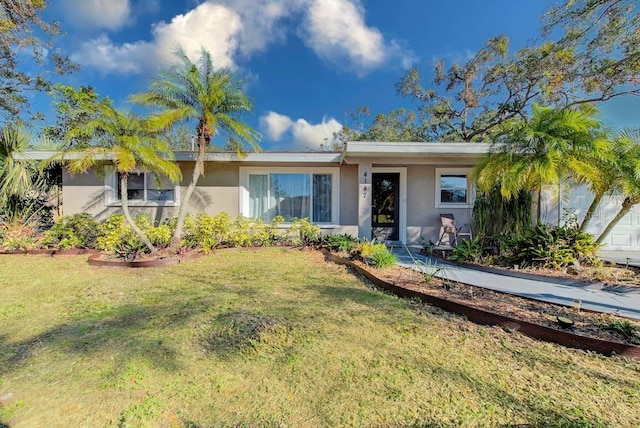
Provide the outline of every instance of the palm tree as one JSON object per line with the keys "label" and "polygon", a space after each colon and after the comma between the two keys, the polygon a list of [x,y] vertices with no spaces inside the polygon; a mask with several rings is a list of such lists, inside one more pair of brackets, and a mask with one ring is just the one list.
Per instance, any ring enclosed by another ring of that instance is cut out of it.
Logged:
{"label": "palm tree", "polygon": [[257,142],[260,136],[255,130],[240,121],[241,114],[251,111],[253,107],[238,81],[228,69],[214,69],[210,53],[203,49],[199,61],[194,64],[188,57],[181,48],[176,54],[178,61],[168,69],[160,73],[151,83],[148,91],[132,95],[129,100],[145,106],[156,107],[162,109],[152,118],[158,129],[170,127],[179,122],[197,120],[196,133],[198,144],[198,153],[191,180],[184,194],[183,203],[180,207],[171,246],[178,248],[188,204],[194,191],[200,176],[204,174],[204,163],[206,151],[218,130],[226,137],[226,145],[241,155],[246,144],[258,150]]}
{"label": "palm tree", "polygon": [[614,152],[616,156],[609,179],[612,183],[611,187],[615,190],[619,191],[624,197],[622,203],[621,209],[607,225],[596,240],[599,245],[622,218],[630,211],[632,207],[640,203],[640,131],[635,131],[625,131],[618,136],[614,141]]}
{"label": "palm tree", "polygon": [[67,132],[65,139],[85,138],[92,139],[97,143],[86,148],[70,149],[62,154],[62,160],[70,172],[74,174],[86,172],[93,167],[113,164],[120,177],[121,200],[123,213],[127,222],[144,243],[151,253],[156,253],[156,249],[146,235],[134,222],[129,211],[128,198],[128,180],[129,174],[141,171],[154,174],[158,180],[160,176],[164,176],[177,183],[181,177],[180,170],[173,160],[173,153],[166,142],[157,137],[159,133],[153,129],[147,121],[131,113],[122,112],[103,102],[99,105],[88,121],[79,124]]}
{"label": "palm tree", "polygon": [[17,126],[9,125],[0,131],[0,194],[3,198],[14,196],[23,197],[34,187],[34,177],[37,171],[30,162],[19,156],[29,149],[31,137],[23,128]]}
{"label": "palm tree", "polygon": [[519,120],[505,123],[495,146],[497,150],[484,159],[476,168],[474,173],[479,191],[487,193],[497,184],[503,197],[510,199],[524,190],[534,192],[537,196],[536,206],[538,221],[540,217],[540,195],[544,185],[557,184],[569,177],[581,183],[590,178],[586,176],[588,160],[601,156],[599,123],[593,118],[597,110],[593,107],[585,105],[578,108],[558,109],[543,107],[533,104],[533,117],[530,122]]}

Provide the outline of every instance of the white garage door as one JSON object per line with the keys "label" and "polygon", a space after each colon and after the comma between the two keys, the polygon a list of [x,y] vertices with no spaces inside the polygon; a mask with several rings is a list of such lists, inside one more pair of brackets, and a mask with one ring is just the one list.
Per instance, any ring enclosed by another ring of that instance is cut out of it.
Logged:
{"label": "white garage door", "polygon": [[[609,234],[603,241],[603,249],[608,250],[629,251],[640,250],[640,206],[634,206],[632,210],[623,217]],[[619,212],[623,198],[619,196],[605,197],[601,202],[590,223],[587,231],[597,237],[603,231],[606,226],[616,215]],[[568,193],[568,198],[566,195],[561,202],[561,208],[569,207],[573,207],[580,221],[594,198],[585,186],[581,186],[571,189]]]}

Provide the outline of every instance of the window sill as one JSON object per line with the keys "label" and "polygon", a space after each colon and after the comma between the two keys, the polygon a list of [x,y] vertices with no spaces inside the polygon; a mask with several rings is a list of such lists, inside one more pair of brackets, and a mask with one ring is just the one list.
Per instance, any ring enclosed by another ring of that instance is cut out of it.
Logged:
{"label": "window sill", "polygon": [[[340,227],[340,225],[339,224],[331,223],[321,223],[323,224],[310,223],[314,226],[318,226],[322,229],[332,229]],[[289,222],[287,223],[281,223],[278,227],[278,229],[288,229],[292,227],[293,223]]]}
{"label": "window sill", "polygon": [[[180,203],[173,201],[154,202],[152,201],[129,201],[128,206],[131,207],[178,207]],[[118,201],[113,201],[111,202],[107,202],[106,207],[122,207],[122,203]]]}
{"label": "window sill", "polygon": [[438,203],[440,204],[436,204],[436,208],[446,208],[459,209],[472,208],[474,204],[464,203]]}

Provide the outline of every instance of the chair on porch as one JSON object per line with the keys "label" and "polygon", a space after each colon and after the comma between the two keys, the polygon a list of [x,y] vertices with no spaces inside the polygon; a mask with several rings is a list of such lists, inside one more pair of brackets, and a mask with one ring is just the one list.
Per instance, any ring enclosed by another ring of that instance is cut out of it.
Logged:
{"label": "chair on porch", "polygon": [[459,237],[466,237],[470,240],[472,240],[472,233],[469,225],[467,224],[460,227],[457,226],[454,216],[451,212],[446,214],[440,214],[441,226],[439,239],[436,245],[441,245],[446,235],[448,245],[451,246],[457,245],[459,241]]}

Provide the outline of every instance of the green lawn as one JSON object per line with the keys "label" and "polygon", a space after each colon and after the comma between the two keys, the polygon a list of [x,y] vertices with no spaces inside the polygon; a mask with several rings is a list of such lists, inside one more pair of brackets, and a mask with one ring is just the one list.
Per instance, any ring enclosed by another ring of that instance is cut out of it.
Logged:
{"label": "green lawn", "polygon": [[226,252],[164,268],[125,270],[87,267],[86,257],[3,256],[0,262],[0,422],[12,427],[51,426],[159,426],[163,427],[256,426],[499,426],[523,424],[534,426],[640,426],[640,363],[588,354],[536,341],[495,328],[482,327],[424,306],[371,290],[342,267],[326,263],[317,252],[274,250]]}

